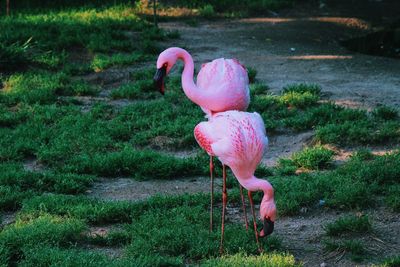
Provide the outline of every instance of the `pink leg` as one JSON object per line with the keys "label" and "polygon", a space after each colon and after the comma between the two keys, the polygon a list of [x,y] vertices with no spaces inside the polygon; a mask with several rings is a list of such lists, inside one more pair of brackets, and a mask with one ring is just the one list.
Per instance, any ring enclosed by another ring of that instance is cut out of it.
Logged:
{"label": "pink leg", "polygon": [[252,195],[251,191],[248,191],[248,195],[250,202],[252,213],[254,229],[256,240],[257,246],[260,253],[262,252],[262,249],[259,242],[258,235],[256,220],[255,212],[254,209],[254,205],[252,197]]}
{"label": "pink leg", "polygon": [[222,219],[221,234],[220,253],[221,254],[223,254],[223,250],[224,250],[223,246],[224,238],[224,230],[225,212],[227,203],[227,199],[226,180],[226,168],[224,164],[223,167],[223,193],[222,198],[223,202],[222,213]]}
{"label": "pink leg", "polygon": [[240,188],[240,193],[242,202],[242,206],[244,215],[244,219],[246,227],[246,231],[248,231],[248,224],[247,215],[245,201],[243,193],[243,187],[240,185],[239,184]]}
{"label": "pink leg", "polygon": [[213,177],[214,171],[213,160],[213,156],[210,156],[210,169],[211,187],[211,199],[210,216],[210,232],[214,231],[213,230],[213,201],[214,183]]}

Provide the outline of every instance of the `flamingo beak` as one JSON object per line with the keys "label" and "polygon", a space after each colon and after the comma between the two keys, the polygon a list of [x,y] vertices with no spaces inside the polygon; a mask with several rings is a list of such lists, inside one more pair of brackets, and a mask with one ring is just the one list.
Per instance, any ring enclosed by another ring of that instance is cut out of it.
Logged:
{"label": "flamingo beak", "polygon": [[164,77],[166,77],[166,66],[162,66],[164,67],[159,68],[156,73],[153,79],[156,87],[160,92],[163,96],[164,94]]}
{"label": "flamingo beak", "polygon": [[274,222],[269,219],[270,218],[265,218],[263,222],[263,228],[260,233],[260,237],[265,237],[269,235],[273,232],[274,228]]}

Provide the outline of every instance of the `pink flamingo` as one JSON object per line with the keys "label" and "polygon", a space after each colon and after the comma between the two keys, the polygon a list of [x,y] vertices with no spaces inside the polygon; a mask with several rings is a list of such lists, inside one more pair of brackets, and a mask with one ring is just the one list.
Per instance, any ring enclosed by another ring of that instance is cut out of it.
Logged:
{"label": "pink flamingo", "polygon": [[[254,174],[257,166],[261,160],[268,143],[266,135],[265,128],[262,118],[258,113],[251,113],[235,111],[228,111],[215,114],[208,122],[202,122],[195,127],[194,132],[195,137],[200,146],[211,156],[216,156],[223,163],[223,198],[220,253],[223,253],[224,228],[225,212],[227,201],[226,178],[226,170],[225,165],[230,167],[241,186],[247,189],[252,212],[255,236],[258,247],[261,253],[261,248],[259,243],[258,236],[263,237],[272,233],[276,216],[276,208],[274,200],[274,192],[272,186],[268,181],[256,178]],[[260,212],[260,217],[263,222],[263,228],[259,235],[257,229],[253,201],[251,192],[261,190],[265,193],[261,201]]]}
{"label": "pink flamingo", "polygon": [[184,69],[182,75],[182,87],[187,97],[193,102],[200,106],[207,115],[211,115],[214,113],[232,110],[236,110],[245,111],[249,104],[250,100],[248,74],[244,66],[240,64],[238,60],[234,59],[227,59],[219,58],[203,65],[197,77],[197,86],[194,81],[194,63],[192,57],[186,50],[177,47],[173,47],[167,49],[160,54],[157,61],[157,71],[154,78],[161,93],[164,94],[164,77],[168,74],[179,58],[184,61]]}
{"label": "pink flamingo", "polygon": [[[160,92],[164,95],[164,78],[171,70],[179,58],[184,61],[184,69],[182,75],[182,88],[187,97],[193,102],[200,106],[209,119],[215,113],[231,110],[246,111],[250,101],[248,74],[246,68],[235,59],[227,59],[219,58],[203,65],[197,77],[197,86],[194,81],[194,63],[192,57],[186,50],[177,47],[173,47],[167,49],[160,54],[157,61],[157,71],[154,77],[157,86]],[[213,172],[214,168],[212,155],[210,155],[211,200],[210,219],[210,229],[212,232],[213,204]],[[248,228],[242,186],[240,188],[246,224],[246,229]]]}

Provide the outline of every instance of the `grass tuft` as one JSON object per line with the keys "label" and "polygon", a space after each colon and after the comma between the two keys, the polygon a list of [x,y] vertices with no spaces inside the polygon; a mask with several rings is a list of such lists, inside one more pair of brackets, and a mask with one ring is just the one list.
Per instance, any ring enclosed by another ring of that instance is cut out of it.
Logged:
{"label": "grass tuft", "polygon": [[216,13],[213,6],[209,4],[206,5],[199,9],[199,15],[205,18],[210,19],[215,17],[216,15]]}
{"label": "grass tuft", "polygon": [[301,151],[293,154],[292,159],[295,165],[298,167],[314,170],[322,169],[328,167],[332,161],[334,153],[333,151],[326,148],[322,146],[316,146],[314,147],[308,147]]}
{"label": "grass tuft", "polygon": [[339,218],[339,219],[332,223],[327,224],[325,227],[326,234],[329,236],[339,236],[344,234],[353,233],[357,233],[364,234],[372,232],[372,225],[367,215],[363,215],[361,216],[351,216]]}
{"label": "grass tuft", "polygon": [[329,251],[343,251],[351,254],[351,259],[354,261],[359,262],[363,260],[365,256],[366,251],[363,245],[360,241],[356,240],[335,241],[326,240],[324,241],[325,245],[325,249]]}
{"label": "grass tuft", "polygon": [[34,219],[27,218],[24,220],[18,219],[15,224],[8,226],[0,232],[0,263],[7,264],[15,263],[22,259],[24,254],[24,249],[28,247],[33,247],[38,244],[43,245],[48,245],[66,247],[73,245],[81,239],[81,233],[87,228],[81,221],[70,218],[65,218],[44,214]]}
{"label": "grass tuft", "polygon": [[247,67],[247,71],[250,84],[251,84],[256,82],[257,71],[256,69],[251,67]]}
{"label": "grass tuft", "polygon": [[380,267],[396,267],[400,266],[400,255],[396,256],[395,256],[385,259],[381,265],[378,266]]}
{"label": "grass tuft", "polygon": [[217,266],[221,267],[226,266],[245,266],[247,267],[252,266],[275,267],[288,267],[303,266],[299,263],[296,263],[294,256],[287,254],[283,254],[272,252],[272,253],[257,255],[259,256],[249,256],[245,254],[241,253],[208,260],[202,263],[202,266]]}
{"label": "grass tuft", "polygon": [[400,211],[400,186],[399,184],[395,184],[388,187],[387,194],[385,201],[387,204],[393,211],[398,212]]}
{"label": "grass tuft", "polygon": [[386,106],[380,106],[372,111],[372,115],[377,118],[379,119],[386,120],[394,120],[398,118],[398,111],[394,108]]}
{"label": "grass tuft", "polygon": [[105,69],[110,67],[128,65],[145,59],[144,55],[140,53],[134,52],[135,53],[127,54],[117,53],[110,56],[102,54],[96,54],[91,64],[92,69],[96,72],[99,72]]}
{"label": "grass tuft", "polygon": [[32,63],[32,56],[30,55],[31,37],[27,41],[22,44],[19,42],[17,42],[7,45],[4,43],[0,42],[0,70],[6,70],[9,72],[11,71],[22,70],[26,68],[26,66]]}
{"label": "grass tuft", "polygon": [[321,87],[319,85],[315,84],[310,84],[301,83],[297,84],[292,84],[288,85],[283,88],[283,92],[284,94],[292,92],[293,93],[297,93],[302,94],[309,93],[313,95],[320,95],[321,91]]}

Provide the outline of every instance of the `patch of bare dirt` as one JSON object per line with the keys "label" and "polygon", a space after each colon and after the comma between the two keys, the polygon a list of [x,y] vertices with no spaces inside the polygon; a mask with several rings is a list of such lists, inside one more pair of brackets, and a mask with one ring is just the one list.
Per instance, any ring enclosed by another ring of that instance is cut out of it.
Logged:
{"label": "patch of bare dirt", "polygon": [[85,250],[86,249],[93,252],[102,254],[107,256],[110,258],[119,258],[123,256],[123,248],[119,247],[108,247],[98,246],[90,244],[89,246],[89,244],[85,246]]}
{"label": "patch of bare dirt", "polygon": [[306,131],[308,132],[298,133],[299,134],[292,133],[276,135],[269,137],[269,145],[267,151],[264,156],[262,162],[265,165],[270,167],[275,166],[280,158],[287,158],[291,156],[295,152],[302,150],[306,146],[310,144],[314,135],[314,131]]}
{"label": "patch of bare dirt", "polygon": [[[111,258],[119,258],[123,256],[123,248],[118,246],[104,246],[92,244],[87,244],[86,243],[85,248],[91,251],[105,255]],[[121,225],[115,225],[93,226],[89,227],[88,231],[84,234],[88,237],[92,238],[101,237],[106,237],[111,231],[120,230],[121,230]]]}
{"label": "patch of bare dirt", "polygon": [[334,162],[336,165],[340,165],[344,163],[350,159],[352,155],[361,149],[366,149],[371,152],[371,154],[378,156],[381,156],[395,152],[399,147],[395,148],[397,147],[393,145],[383,146],[385,145],[379,146],[374,146],[352,147],[346,147],[342,148],[330,146],[328,145],[327,147],[335,152],[334,158]]}
{"label": "patch of bare dirt", "polygon": [[[280,218],[277,222],[276,227],[276,234],[281,237],[285,246],[294,254],[296,258],[304,262],[305,266],[317,266],[324,262],[329,266],[353,266],[356,264],[350,260],[349,255],[342,255],[344,252],[332,253],[324,252],[324,247],[321,241],[325,238],[325,232],[323,228],[326,224],[334,221],[340,217],[346,215],[355,214],[350,212],[345,212],[320,211],[300,216]],[[396,248],[400,245],[398,237],[400,236],[400,220],[397,215],[383,209],[366,211],[373,223],[374,231],[372,234],[367,234],[359,236],[355,239],[362,240],[369,255],[368,262],[372,258],[376,261],[382,260],[382,256],[386,257],[395,255],[399,252]]]}
{"label": "patch of bare dirt", "polygon": [[[137,181],[130,178],[102,178],[98,180],[88,192],[89,196],[105,200],[111,200],[115,201],[119,200],[136,201],[145,199],[157,194],[164,195],[176,195],[188,193],[192,194],[202,192],[209,192],[210,188],[210,181],[208,177],[195,177],[190,179],[159,180],[143,181]],[[215,185],[220,187],[221,179],[216,179]]]}
{"label": "patch of bare dirt", "polygon": [[69,97],[67,98],[79,101],[82,105],[81,111],[85,113],[90,111],[93,106],[97,103],[105,103],[112,106],[116,108],[122,108],[138,101],[139,100],[123,99],[112,99],[111,96],[113,90],[115,90],[122,85],[131,81],[131,74],[137,71],[147,67],[152,63],[149,62],[143,62],[139,63],[134,63],[131,65],[123,67],[113,67],[103,70],[83,75],[75,76],[74,79],[79,80],[83,80],[87,82],[100,88],[99,96],[79,96]]}
{"label": "patch of bare dirt", "polygon": [[32,158],[28,158],[23,162],[23,166],[26,171],[36,172],[40,172],[45,170],[45,166],[41,163],[38,161],[36,157],[30,157]]}
{"label": "patch of bare dirt", "polygon": [[117,88],[122,84],[131,81],[131,74],[137,71],[147,67],[153,63],[151,62],[143,62],[139,63],[133,63],[130,65],[123,67],[112,67],[107,69],[92,73],[75,77],[75,79],[81,79],[94,85],[96,85],[102,88],[102,92],[98,96],[105,97],[109,96],[112,90]]}
{"label": "patch of bare dirt", "polygon": [[69,97],[65,97],[65,98],[79,102],[81,106],[81,111],[84,113],[90,112],[92,108],[95,104],[102,103],[109,105],[117,109],[120,109],[134,103],[138,102],[138,100],[122,99],[110,99],[109,97],[103,96],[97,96],[99,97],[91,96],[73,96]]}
{"label": "patch of bare dirt", "polygon": [[199,150],[201,149],[195,149],[191,150],[187,150],[171,151],[163,151],[167,154],[178,158],[192,158],[198,155],[199,152],[206,152]]}
{"label": "patch of bare dirt", "polygon": [[15,222],[16,218],[16,212],[6,212],[2,214],[0,214],[1,221],[0,219],[0,228],[2,228],[6,226]]}

